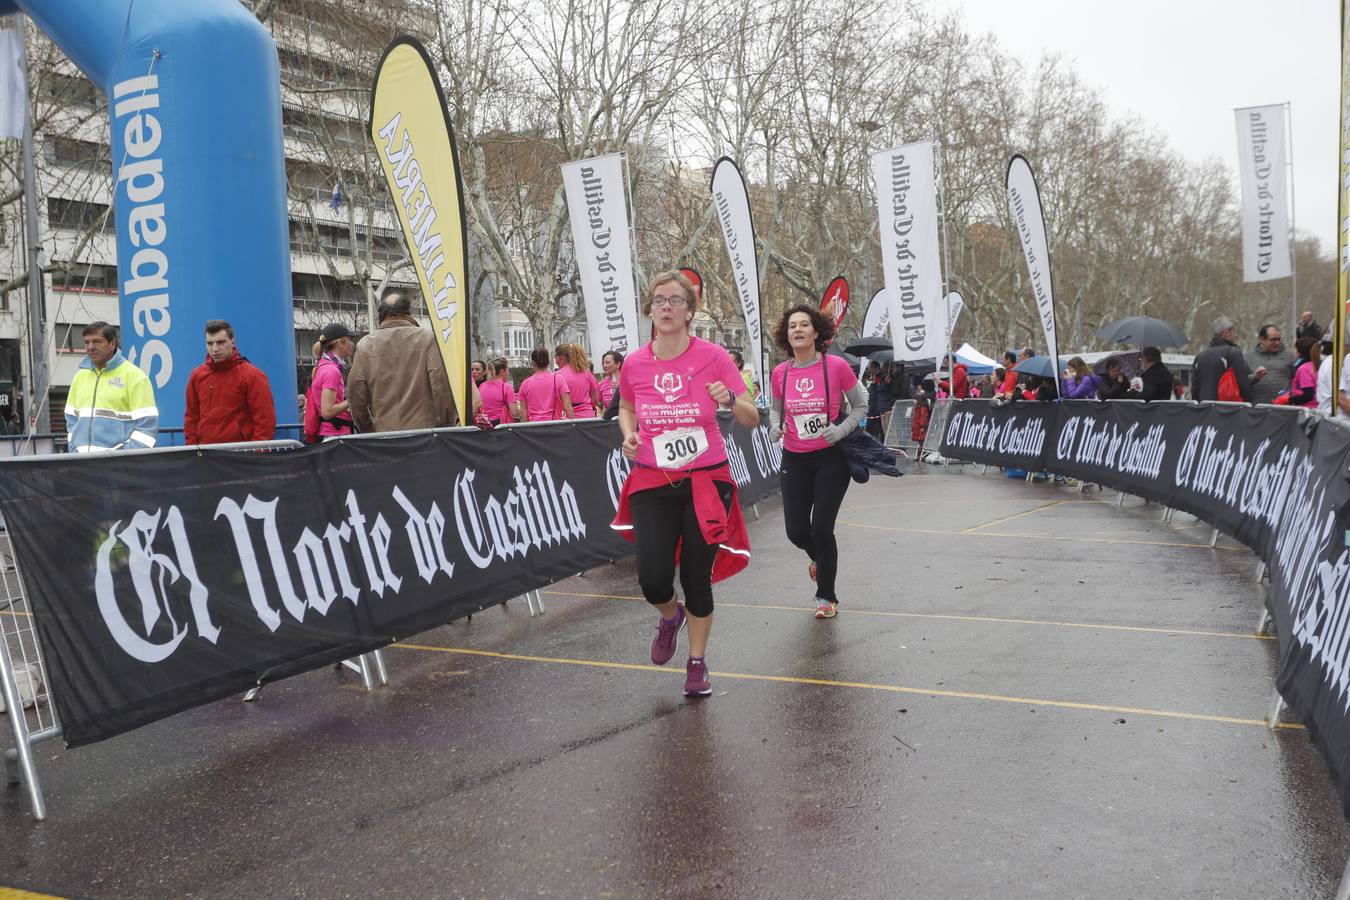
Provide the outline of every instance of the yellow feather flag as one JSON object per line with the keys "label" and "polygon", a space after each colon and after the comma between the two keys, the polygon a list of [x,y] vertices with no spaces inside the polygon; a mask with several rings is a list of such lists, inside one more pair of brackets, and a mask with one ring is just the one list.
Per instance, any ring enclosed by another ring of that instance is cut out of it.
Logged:
{"label": "yellow feather flag", "polygon": [[467,244],[461,175],[454,137],[444,95],[429,54],[415,38],[404,36],[395,39],[386,49],[376,70],[372,94],[370,130],[440,347],[461,424],[470,424],[469,323],[466,264]]}

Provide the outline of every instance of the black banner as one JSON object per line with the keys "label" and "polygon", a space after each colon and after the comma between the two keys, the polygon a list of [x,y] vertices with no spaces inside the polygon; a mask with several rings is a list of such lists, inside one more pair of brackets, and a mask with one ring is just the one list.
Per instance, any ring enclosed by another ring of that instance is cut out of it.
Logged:
{"label": "black banner", "polygon": [[[629,465],[620,455],[617,423],[590,421],[531,428],[445,433],[328,443],[286,452],[181,451],[164,454],[29,458],[3,463],[0,504],[30,597],[66,742],[71,747],[104,739],[196,705],[378,648],[628,554],[632,546],[609,528]],[[777,455],[763,427],[731,430],[728,453],[746,505],[777,487]]]}
{"label": "black banner", "polygon": [[[1350,560],[1350,430],[1332,421],[1300,412],[1227,405],[1119,402],[1018,403],[996,406],[982,401],[960,401],[943,438],[942,455],[994,465],[1040,469],[1105,485],[1192,513],[1249,546],[1271,569],[1268,603],[1278,628],[1280,655],[1277,686],[1326,756],[1346,813],[1350,817]],[[1031,434],[1034,422],[1045,431],[1039,459],[1031,462],[1030,447],[1013,439],[1002,453],[1002,435]]]}
{"label": "black banner", "polygon": [[946,428],[941,434],[940,453],[944,456],[986,464],[1040,472],[1044,467],[1047,435],[1054,425],[1056,411],[1054,405],[1037,403],[994,404],[983,401],[944,401],[952,404]]}

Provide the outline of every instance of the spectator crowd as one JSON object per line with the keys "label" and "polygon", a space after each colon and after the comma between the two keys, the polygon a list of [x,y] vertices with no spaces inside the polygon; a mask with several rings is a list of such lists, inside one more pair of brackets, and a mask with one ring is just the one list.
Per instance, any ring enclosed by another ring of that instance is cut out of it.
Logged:
{"label": "spectator crowd", "polygon": [[[1193,360],[1188,396],[1155,347],[1113,355],[1093,365],[1074,355],[1057,377],[1027,371],[1033,350],[1007,351],[992,372],[975,378],[953,353],[949,372],[916,377],[912,364],[869,362],[862,378],[866,399],[866,430],[883,439],[897,401],[916,401],[910,417],[911,439],[922,442],[934,399],[984,398],[1004,402],[1052,401],[1058,398],[1156,402],[1178,399],[1300,406],[1324,413],[1350,416],[1350,355],[1333,389],[1331,345],[1310,311],[1297,324],[1293,349],[1285,345],[1283,329],[1271,322],[1258,327],[1249,350],[1241,348],[1238,325],[1227,316],[1213,320],[1211,341]],[[412,317],[412,296],[406,289],[390,288],[379,301],[377,327],[360,341],[340,322],[326,326],[313,347],[315,362],[307,392],[298,398],[306,442],[352,433],[414,430],[459,424],[448,375],[435,336]],[[537,347],[531,355],[534,372],[515,384],[506,358],[471,362],[472,423],[486,429],[507,423],[617,417],[624,354],[611,349],[600,356],[598,377],[585,350],[577,343],[560,343],[553,352]],[[150,379],[122,355],[117,327],[96,321],[83,329],[85,356],[69,390],[65,412],[68,451],[79,453],[154,447],[158,439],[158,411]],[[217,319],[204,324],[206,358],[191,374],[186,391],[184,438],[189,446],[272,440],[277,425],[268,377],[241,354],[230,322]],[[727,348],[750,396],[763,408],[760,387],[738,351]],[[22,430],[16,415],[5,429]]]}

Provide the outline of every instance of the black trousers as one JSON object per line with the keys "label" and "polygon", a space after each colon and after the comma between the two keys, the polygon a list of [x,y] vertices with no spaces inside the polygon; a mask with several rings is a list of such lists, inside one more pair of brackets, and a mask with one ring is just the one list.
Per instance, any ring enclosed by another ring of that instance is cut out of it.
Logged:
{"label": "black trousers", "polygon": [[[680,546],[680,582],[687,612],[700,619],[713,612],[711,573],[719,544],[710,545],[704,539],[694,508],[691,479],[687,478],[677,485],[657,487],[632,494],[629,499],[631,512],[639,583],[645,598],[650,604],[664,604],[674,597],[675,551]],[[716,487],[725,507],[730,508],[732,487],[718,482]]]}
{"label": "black trousers", "polygon": [[782,456],[781,485],[786,533],[792,543],[807,553],[817,566],[817,598],[836,602],[835,585],[838,566],[838,550],[834,532],[837,515],[849,484],[848,466],[842,452],[836,446],[805,453],[784,451]]}

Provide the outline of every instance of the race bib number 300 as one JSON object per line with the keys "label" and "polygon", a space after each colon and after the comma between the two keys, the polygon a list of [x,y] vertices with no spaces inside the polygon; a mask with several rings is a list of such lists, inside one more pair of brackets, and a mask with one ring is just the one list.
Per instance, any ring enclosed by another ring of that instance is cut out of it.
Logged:
{"label": "race bib number 300", "polygon": [[805,440],[821,437],[828,424],[826,416],[822,413],[814,413],[812,414],[794,415],[793,420],[798,438]]}
{"label": "race bib number 300", "polygon": [[653,438],[653,447],[658,467],[671,469],[682,468],[688,465],[709,448],[708,436],[702,428],[697,427],[667,431]]}

